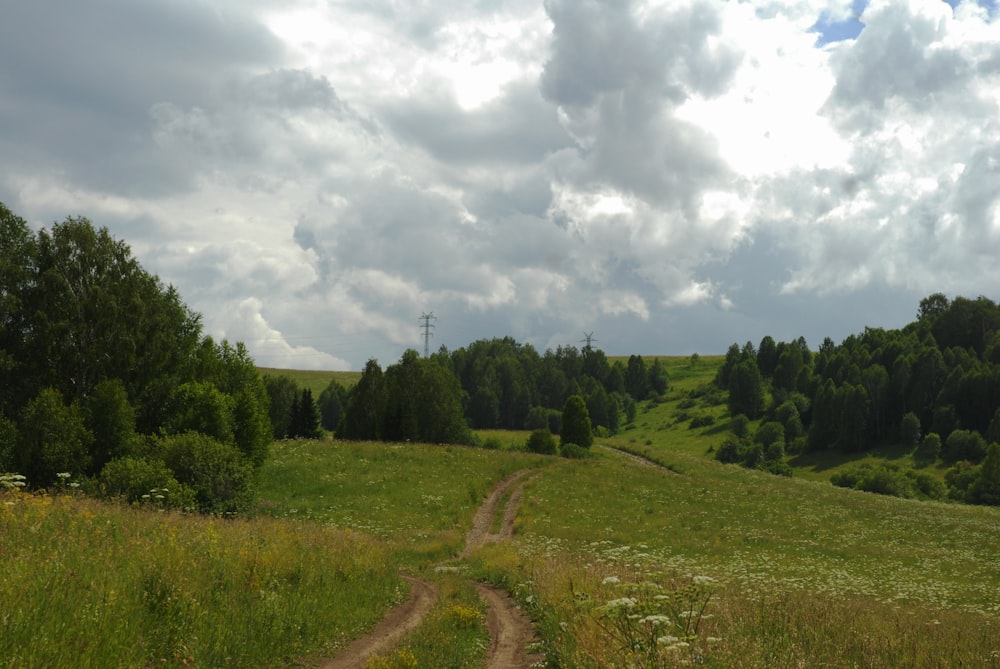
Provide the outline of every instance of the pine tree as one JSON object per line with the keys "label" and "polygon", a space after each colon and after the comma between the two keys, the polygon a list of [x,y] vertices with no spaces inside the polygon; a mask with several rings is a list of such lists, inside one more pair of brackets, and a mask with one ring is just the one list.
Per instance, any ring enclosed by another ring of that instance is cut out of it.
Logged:
{"label": "pine tree", "polygon": [[593,442],[592,426],[586,404],[582,396],[574,395],[568,398],[563,409],[560,440],[561,445],[572,443],[584,448],[590,448]]}

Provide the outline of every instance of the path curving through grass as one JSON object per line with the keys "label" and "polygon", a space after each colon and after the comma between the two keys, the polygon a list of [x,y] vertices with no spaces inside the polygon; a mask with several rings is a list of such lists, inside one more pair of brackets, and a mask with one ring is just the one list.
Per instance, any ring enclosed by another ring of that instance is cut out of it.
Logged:
{"label": "path curving through grass", "polygon": [[[361,669],[369,659],[394,647],[409,632],[419,626],[436,602],[439,592],[434,583],[409,575],[402,575],[411,585],[411,594],[406,602],[391,610],[369,634],[357,639],[335,657],[321,664],[319,669]],[[489,607],[485,622],[492,641],[485,669],[527,669],[543,658],[528,653],[527,648],[535,634],[530,620],[517,606],[508,594],[500,588],[476,582],[476,588]],[[525,469],[513,473],[495,485],[475,514],[462,552],[455,561],[463,560],[476,548],[490,542],[507,540],[512,536],[514,520],[524,485],[532,479],[525,477],[533,470]],[[489,532],[496,518],[502,511],[502,520],[499,532]]]}

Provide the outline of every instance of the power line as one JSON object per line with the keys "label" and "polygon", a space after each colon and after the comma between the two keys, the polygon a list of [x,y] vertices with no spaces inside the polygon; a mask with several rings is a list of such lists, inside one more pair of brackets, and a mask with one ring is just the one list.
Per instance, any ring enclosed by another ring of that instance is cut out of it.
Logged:
{"label": "power line", "polygon": [[590,333],[585,332],[584,335],[585,339],[580,340],[580,344],[585,342],[585,349],[592,349],[591,343],[599,340],[593,337],[594,332],[588,332]]}
{"label": "power line", "polygon": [[435,326],[429,321],[437,319],[432,312],[428,313],[422,313],[420,320],[423,321],[420,327],[422,331],[424,340],[424,356],[425,358],[429,356],[429,339],[433,335],[432,331]]}

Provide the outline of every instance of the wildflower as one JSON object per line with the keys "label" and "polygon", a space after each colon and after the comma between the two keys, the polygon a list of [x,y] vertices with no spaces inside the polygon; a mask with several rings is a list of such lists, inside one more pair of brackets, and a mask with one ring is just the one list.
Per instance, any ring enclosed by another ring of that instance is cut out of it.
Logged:
{"label": "wildflower", "polygon": [[59,478],[63,479],[67,479],[71,477],[71,473],[69,472],[61,472],[56,474]]}
{"label": "wildflower", "polygon": [[667,616],[659,614],[652,615],[647,615],[638,622],[655,626],[668,625],[670,624],[670,620]]}
{"label": "wildflower", "polygon": [[616,576],[608,576],[603,579],[602,584],[606,585],[609,584],[616,584],[620,583],[620,579]]}
{"label": "wildflower", "polygon": [[609,609],[626,608],[630,609],[634,607],[637,602],[635,598],[627,597],[611,600],[605,605]]}
{"label": "wildflower", "polygon": [[707,576],[699,575],[695,575],[692,579],[694,583],[699,584],[709,584],[717,582],[714,578]]}
{"label": "wildflower", "polygon": [[677,643],[681,640],[678,637],[670,635],[659,637],[657,639],[657,643],[661,645],[672,645]]}

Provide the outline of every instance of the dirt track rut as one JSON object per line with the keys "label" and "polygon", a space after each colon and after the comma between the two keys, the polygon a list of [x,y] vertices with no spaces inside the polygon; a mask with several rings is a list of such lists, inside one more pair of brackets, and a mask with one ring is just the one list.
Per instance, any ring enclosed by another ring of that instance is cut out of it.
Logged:
{"label": "dirt track rut", "polygon": [[[369,634],[357,639],[335,657],[319,665],[320,669],[361,669],[371,657],[389,650],[399,642],[406,633],[417,627],[433,606],[438,596],[437,588],[430,582],[411,576],[403,575],[411,584],[411,594],[407,602],[391,610]],[[491,647],[486,669],[527,669],[543,657],[539,655],[528,655],[527,648],[533,637],[533,629],[529,619],[503,590],[477,582],[477,589],[488,605],[487,624],[491,639]],[[494,487],[476,513],[459,560],[465,558],[475,548],[489,542],[509,539],[513,532],[513,523],[523,487],[530,470],[521,470],[505,478]],[[500,530],[496,533],[490,532],[503,499],[515,485],[504,507]]]}

